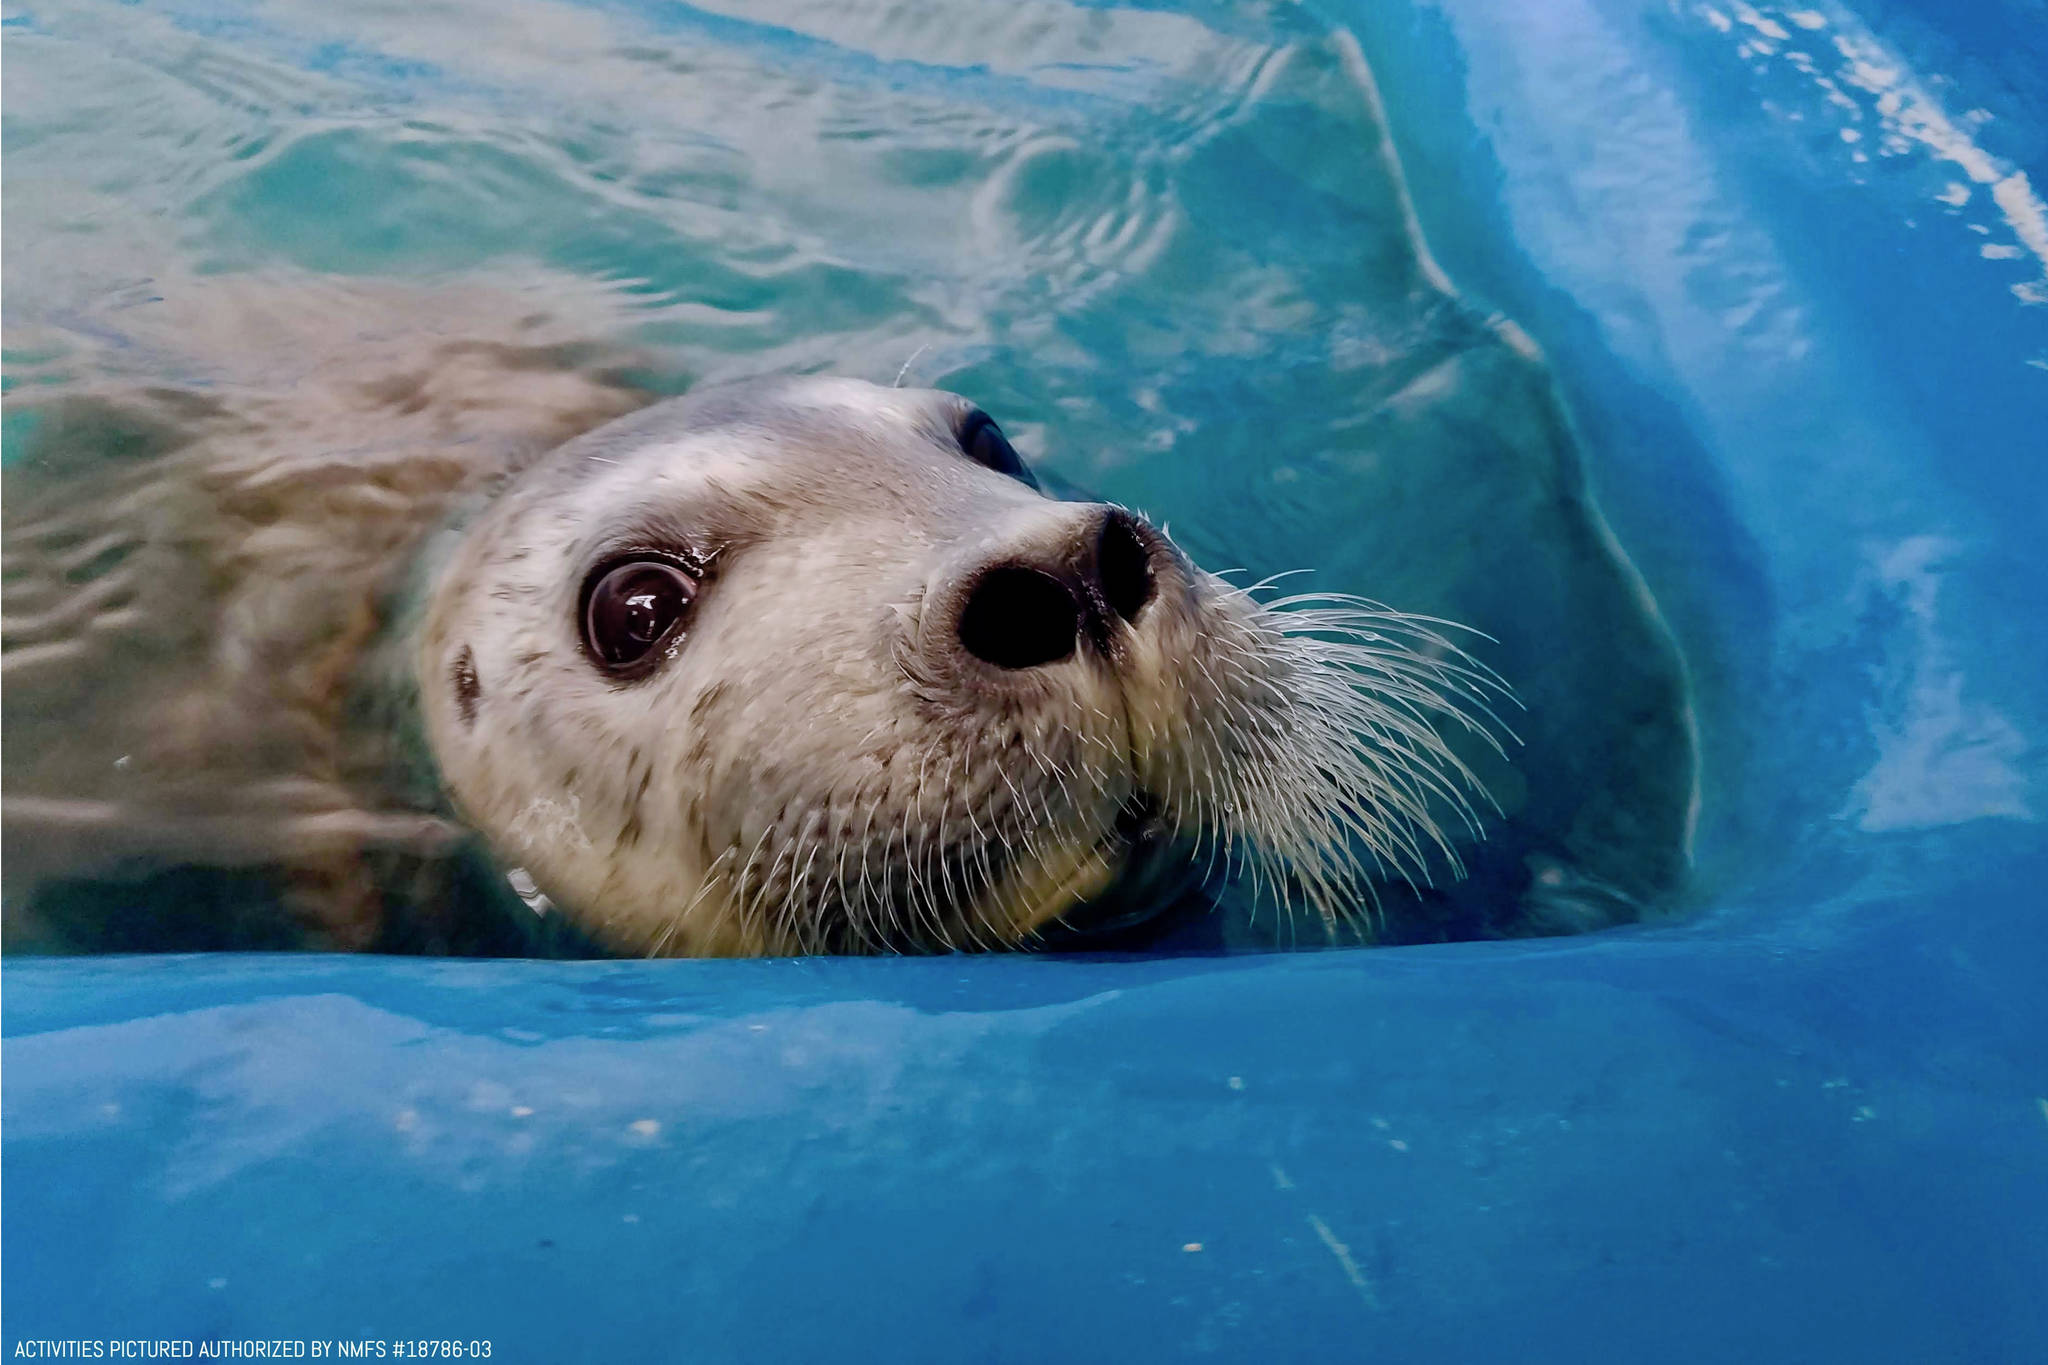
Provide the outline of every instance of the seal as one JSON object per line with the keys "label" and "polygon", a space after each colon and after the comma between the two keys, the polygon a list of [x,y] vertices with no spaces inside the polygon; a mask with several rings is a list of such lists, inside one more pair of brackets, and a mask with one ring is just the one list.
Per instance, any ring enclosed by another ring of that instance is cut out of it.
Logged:
{"label": "seal", "polygon": [[[227,519],[219,547],[199,555],[189,535],[157,534],[109,558],[108,539],[57,517],[10,528],[10,548],[38,546],[91,603],[9,616],[9,946],[71,945],[62,907],[17,894],[19,869],[110,861],[283,867],[283,898],[305,940],[324,946],[462,948],[444,929],[419,930],[451,901],[445,869],[480,848],[498,886],[608,953],[695,955],[949,950],[1064,942],[1149,919],[1232,868],[1284,893],[1333,935],[1369,923],[1375,886],[1459,865],[1448,829],[1477,829],[1478,782],[1447,736],[1498,748],[1499,681],[1454,644],[1448,626],[1349,597],[1288,596],[1206,573],[1149,521],[1122,506],[1048,496],[991,418],[959,395],[794,377],[714,386],[618,418],[543,454],[509,457],[485,479],[409,452],[382,467],[355,451],[321,473],[246,472],[295,510]],[[205,637],[173,640],[140,676],[100,659],[134,718],[62,726],[136,752],[79,761],[103,784],[157,782],[151,798],[97,802],[36,795],[64,781],[61,744],[27,726],[59,703],[15,706],[17,680],[73,692],[96,630],[66,639],[56,620],[106,622],[109,599],[138,620],[196,616]],[[217,610],[137,609],[97,573],[135,595],[162,581],[233,583]],[[88,946],[196,946],[190,936],[122,932]],[[224,942],[292,943],[284,926]]]}
{"label": "seal", "polygon": [[1284,597],[1234,586],[1196,567],[1162,531],[1126,508],[1046,496],[992,418],[958,395],[809,377],[720,388],[650,408],[572,442],[527,470],[447,534],[408,640],[426,744],[453,809],[530,885],[613,952],[733,955],[1010,947],[1114,905],[1168,903],[1174,876],[1220,853],[1291,884],[1332,927],[1366,912],[1376,878],[1426,875],[1429,849],[1455,862],[1442,820],[1475,823],[1476,780],[1439,732],[1446,724],[1495,743],[1489,707],[1504,691],[1434,624],[1351,598]]}

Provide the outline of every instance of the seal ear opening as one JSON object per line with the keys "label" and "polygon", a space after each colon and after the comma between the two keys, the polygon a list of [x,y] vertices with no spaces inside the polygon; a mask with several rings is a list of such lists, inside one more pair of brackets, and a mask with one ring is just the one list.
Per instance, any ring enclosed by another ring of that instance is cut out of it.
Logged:
{"label": "seal ear opening", "polygon": [[451,677],[457,711],[465,727],[473,726],[482,693],[471,648],[465,645],[455,658],[451,672]]}

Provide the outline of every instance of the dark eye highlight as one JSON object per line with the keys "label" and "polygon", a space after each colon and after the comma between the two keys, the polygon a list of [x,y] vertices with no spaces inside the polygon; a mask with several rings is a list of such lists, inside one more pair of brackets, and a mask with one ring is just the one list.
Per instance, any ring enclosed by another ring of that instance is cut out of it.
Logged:
{"label": "dark eye highlight", "polygon": [[1036,488],[1037,482],[995,422],[984,412],[976,410],[968,415],[960,426],[958,439],[962,451],[977,463]]}
{"label": "dark eye highlight", "polygon": [[688,612],[699,591],[699,580],[674,563],[652,557],[635,557],[601,564],[586,581],[580,614],[584,647],[594,661],[607,672],[621,679],[637,678],[651,671],[667,653],[661,647],[679,642]]}

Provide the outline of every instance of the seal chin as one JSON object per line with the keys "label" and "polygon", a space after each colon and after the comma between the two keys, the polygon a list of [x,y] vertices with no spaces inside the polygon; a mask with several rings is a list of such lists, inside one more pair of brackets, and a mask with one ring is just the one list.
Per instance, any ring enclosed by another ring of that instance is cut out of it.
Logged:
{"label": "seal chin", "polygon": [[1115,946],[1132,932],[1197,899],[1205,881],[1189,841],[1176,836],[1161,804],[1148,793],[1139,792],[1125,803],[1099,849],[1115,869],[1107,884],[1036,929],[1026,946],[1049,951],[1078,951]]}

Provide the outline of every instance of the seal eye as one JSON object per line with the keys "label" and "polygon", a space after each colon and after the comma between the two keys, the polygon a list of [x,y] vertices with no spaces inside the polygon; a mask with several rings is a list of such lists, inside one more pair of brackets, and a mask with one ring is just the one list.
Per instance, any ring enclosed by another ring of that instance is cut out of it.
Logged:
{"label": "seal eye", "polygon": [[984,412],[976,410],[967,416],[960,429],[959,442],[964,453],[981,465],[1036,487],[1036,482],[997,424]]}
{"label": "seal eye", "polygon": [[465,644],[453,666],[452,677],[458,711],[464,726],[473,726],[481,696],[481,686],[472,649]]}
{"label": "seal eye", "polygon": [[698,592],[697,581],[679,568],[661,560],[638,559],[602,566],[594,573],[586,590],[582,616],[584,644],[594,659],[611,671],[628,675],[652,664],[655,648],[679,632],[679,627]]}

